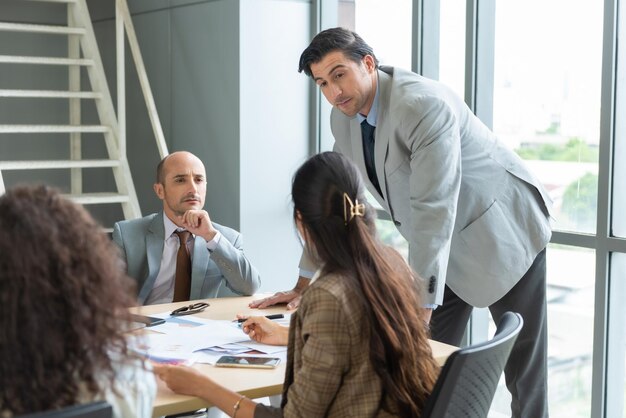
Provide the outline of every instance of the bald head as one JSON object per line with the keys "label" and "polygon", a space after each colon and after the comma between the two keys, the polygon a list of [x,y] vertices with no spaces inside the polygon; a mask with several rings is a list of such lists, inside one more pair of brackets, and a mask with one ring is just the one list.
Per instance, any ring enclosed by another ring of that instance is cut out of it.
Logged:
{"label": "bald head", "polygon": [[181,216],[186,211],[192,209],[199,209],[203,208],[206,191],[206,174],[204,165],[200,159],[191,153],[185,151],[181,151],[170,154],[161,160],[157,167],[157,180],[154,186],[154,190],[158,197],[163,201],[165,213],[173,220],[175,216]]}
{"label": "bald head", "polygon": [[186,160],[190,162],[194,161],[200,164],[204,168],[202,161],[192,153],[185,151],[178,151],[167,155],[158,163],[156,173],[156,183],[164,184],[166,174],[167,166],[172,164],[167,164],[168,161],[173,159],[172,163],[178,163],[182,159],[183,161]]}

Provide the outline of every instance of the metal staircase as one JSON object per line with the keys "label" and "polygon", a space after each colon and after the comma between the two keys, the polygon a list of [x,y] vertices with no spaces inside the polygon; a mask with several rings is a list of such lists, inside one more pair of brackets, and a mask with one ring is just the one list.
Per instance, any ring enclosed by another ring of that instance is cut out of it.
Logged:
{"label": "metal staircase", "polygon": [[[62,187],[71,199],[85,205],[121,204],[125,219],[141,217],[140,209],[125,152],[125,134],[120,129],[108,85],[87,6],[86,0],[28,0],[33,7],[43,3],[60,3],[58,7],[67,7],[67,25],[38,24],[0,21],[0,36],[14,36],[18,31],[44,36],[67,37],[67,57],[3,55],[0,49],[0,66],[11,66],[10,71],[18,71],[25,66],[67,67],[68,90],[8,89],[0,76],[0,99],[5,100],[24,100],[59,101],[59,107],[68,108],[67,124],[0,124],[0,140],[26,138],[30,141],[45,140],[45,135],[67,136],[67,148],[60,153],[68,156],[63,159],[48,159],[37,154],[37,149],[32,150],[33,159],[24,160],[20,159],[5,160],[6,156],[0,153],[0,195],[5,189],[2,173],[18,170],[65,170],[70,181]],[[83,169],[111,168],[116,190],[85,193],[83,189]],[[85,134],[89,134],[89,141],[100,134],[103,138],[108,158],[100,159],[83,158],[83,144],[86,140]],[[81,101],[94,101],[99,124],[81,124]],[[118,96],[118,108],[125,109],[123,98],[121,104]],[[162,144],[160,150],[162,155],[168,153]],[[88,90],[80,89],[88,84],[92,87]],[[81,80],[81,74],[87,73],[86,80]],[[126,119],[120,115],[120,123]],[[127,13],[127,6],[124,1],[123,5]]]}

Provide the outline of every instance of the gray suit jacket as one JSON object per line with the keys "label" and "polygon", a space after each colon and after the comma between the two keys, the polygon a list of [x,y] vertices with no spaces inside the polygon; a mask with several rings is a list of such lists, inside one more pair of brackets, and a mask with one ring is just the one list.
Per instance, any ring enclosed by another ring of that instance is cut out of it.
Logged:
{"label": "gray suit jacket", "polygon": [[[205,240],[201,237],[195,237],[192,266],[191,300],[217,297],[219,288],[223,283],[236,294],[251,295],[260,287],[260,276],[244,254],[242,246],[242,236],[237,231],[213,222],[213,226],[223,235],[216,249],[211,252],[207,249]],[[138,301],[143,304],[153,287],[159,271],[164,244],[163,211],[138,219],[117,222],[114,226],[113,239],[120,249],[126,263],[128,275],[136,280],[138,285]]]}
{"label": "gray suit jacket", "polygon": [[382,66],[378,72],[379,103],[375,136],[375,165],[382,192],[382,197],[368,179],[364,160],[360,125],[357,118],[349,118],[335,108],[331,113],[331,126],[335,141],[335,150],[349,157],[359,168],[370,192],[390,215],[397,228],[410,244],[410,266],[426,280],[425,304],[441,304],[445,283],[462,299],[476,307],[488,306],[502,297],[517,283],[531,265],[535,257],[549,242],[551,231],[549,220],[551,201],[538,180],[528,171],[520,158],[497,139],[454,92],[442,84],[401,69]]}

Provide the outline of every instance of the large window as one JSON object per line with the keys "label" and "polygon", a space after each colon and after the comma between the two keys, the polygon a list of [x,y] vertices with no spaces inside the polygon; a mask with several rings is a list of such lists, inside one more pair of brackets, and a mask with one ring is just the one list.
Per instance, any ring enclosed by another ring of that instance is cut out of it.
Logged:
{"label": "large window", "polygon": [[600,104],[602,57],[602,2],[590,2],[582,0],[533,0],[523,1],[503,0],[497,2],[495,25],[494,112],[494,132],[522,157],[547,188],[554,202],[556,229],[594,233],[596,225]]}
{"label": "large window", "polygon": [[410,69],[411,65],[411,16],[412,4],[411,0],[354,0],[354,27],[350,27],[366,40],[374,50],[381,64],[390,65]]}
{"label": "large window", "polygon": [[[623,163],[614,165],[613,188],[613,213],[618,215],[613,217],[612,231],[614,236],[626,238],[626,206],[626,164]],[[614,150],[616,161],[626,161],[626,137],[621,136],[616,142]],[[618,132],[622,135],[626,134],[626,126],[623,127],[619,126]],[[619,118],[615,122],[620,125],[626,125],[626,121]]]}
{"label": "large window", "polygon": [[[613,307],[610,316],[609,339],[609,362],[616,363],[611,369],[616,374],[609,377],[608,394],[608,402],[614,404],[614,411],[608,411],[626,417],[626,304],[622,299],[626,292],[626,249],[622,248],[620,253],[614,253],[612,257],[611,270],[609,276],[611,281],[609,305]],[[621,117],[615,117],[615,142],[613,160],[613,186],[611,195],[613,204],[611,229],[615,237],[626,238],[626,185],[626,129],[626,120]],[[616,114],[623,111],[626,107],[626,47],[623,43],[618,43],[617,56],[617,61],[620,65],[616,75]],[[626,14],[622,11],[618,19],[618,39],[626,39]],[[612,387],[611,382],[622,382],[621,388],[617,384]]]}
{"label": "large window", "polygon": [[[356,31],[372,47],[381,65],[388,65],[411,69],[411,22],[412,0],[343,0],[339,2],[338,25]],[[373,196],[367,193],[368,201],[378,209],[380,219],[377,220],[377,227],[380,238],[387,244],[395,247],[404,257],[408,259],[408,244],[382,210],[381,206],[376,201]]]}
{"label": "large window", "polygon": [[624,407],[626,395],[626,304],[623,300],[623,296],[626,295],[626,253],[614,253],[611,257],[611,272],[610,276],[613,278],[610,289],[611,295],[611,302],[610,304],[611,316],[614,320],[609,322],[608,369],[609,381],[613,381],[617,384],[614,386],[609,386],[609,394],[608,399],[609,409],[606,417],[614,416],[626,418],[626,408]]}
{"label": "large window", "polygon": [[[553,244],[547,248],[547,275],[548,285],[547,289],[548,341],[548,381],[550,416],[566,418],[589,418],[591,409],[591,397],[594,307],[595,269],[595,255],[593,250]],[[492,406],[492,411],[503,415],[510,414],[510,397],[502,378]],[[492,320],[490,326],[490,336],[496,330]]]}
{"label": "large window", "polygon": [[[496,3],[493,102],[493,128],[498,137],[523,158],[533,173],[541,180],[554,202],[555,229],[591,233],[596,231],[602,55],[602,3],[564,0],[531,0],[524,2],[504,0]],[[592,250],[551,246],[548,255],[548,310],[549,398],[551,417],[589,417],[591,413],[591,394],[595,258]],[[527,30],[530,21],[534,30]],[[503,387],[498,396],[507,392]],[[554,31],[557,20],[559,29]],[[566,9],[568,18],[563,18]]]}
{"label": "large window", "polygon": [[[618,38],[616,49],[617,68],[614,75],[615,83],[615,99],[614,124],[614,140],[612,168],[613,168],[612,185],[610,189],[609,198],[612,202],[611,216],[607,221],[610,238],[607,244],[615,251],[610,256],[610,269],[608,273],[608,320],[607,380],[607,406],[606,417],[626,417],[626,304],[623,299],[626,294],[626,246],[625,242],[626,235],[626,120],[621,116],[626,108],[626,47],[623,42],[626,37],[626,13],[622,12],[616,17]],[[610,154],[606,151],[602,156],[606,162],[606,154]]]}
{"label": "large window", "polygon": [[439,80],[452,88],[460,97],[464,97],[465,93],[465,64],[466,0],[440,0],[440,38],[439,43],[440,47],[439,60]]}
{"label": "large window", "polygon": [[[614,161],[619,162],[613,165],[613,179],[612,198],[613,203],[612,232],[614,236],[626,238],[626,204],[626,118],[622,117],[615,117],[615,141],[613,150],[614,154]],[[623,41],[617,45],[617,61],[619,65],[617,72],[616,70],[615,103],[617,111],[623,113],[626,108],[626,48],[623,44],[626,37],[626,12],[622,12],[618,22],[618,39]]]}

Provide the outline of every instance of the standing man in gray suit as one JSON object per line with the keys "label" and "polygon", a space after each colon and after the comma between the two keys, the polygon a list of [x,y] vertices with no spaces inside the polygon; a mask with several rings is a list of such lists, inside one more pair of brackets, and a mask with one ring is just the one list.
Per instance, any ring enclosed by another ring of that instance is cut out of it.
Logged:
{"label": "standing man in gray suit", "polygon": [[[125,259],[128,274],[138,282],[138,301],[143,304],[168,303],[174,301],[216,297],[223,284],[236,294],[251,295],[261,286],[259,274],[246,257],[243,251],[242,237],[237,231],[211,221],[208,213],[203,209],[206,193],[206,176],[204,164],[194,155],[188,152],[176,152],[167,156],[158,164],[156,182],[153,187],[156,194],[163,202],[163,211],[139,219],[117,222],[114,227],[113,238]],[[177,283],[177,261],[181,240],[185,240],[187,261],[191,258],[191,265],[187,267],[187,283],[181,288]]]}
{"label": "standing man in gray suit", "polygon": [[[505,369],[506,382],[512,397],[512,417],[539,418],[548,417],[546,370],[547,365],[546,282],[545,248],[551,236],[550,219],[551,201],[537,179],[528,171],[519,157],[503,145],[485,125],[475,116],[460,98],[444,85],[399,68],[380,66],[371,47],[355,33],[340,27],[319,33],[301,55],[299,69],[312,78],[332,105],[331,126],[335,142],[334,149],[352,159],[360,169],[370,192],[387,212],[400,232],[409,242],[409,261],[411,266],[425,281],[424,319],[430,320],[433,339],[459,346],[472,308],[488,306],[496,323],[505,311],[519,312],[524,317],[524,326]],[[316,264],[305,255],[301,263],[301,276],[295,289],[251,304],[254,308],[287,301],[294,307]]]}

